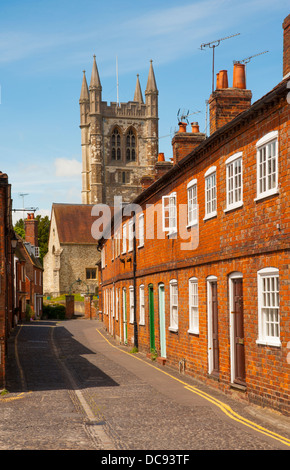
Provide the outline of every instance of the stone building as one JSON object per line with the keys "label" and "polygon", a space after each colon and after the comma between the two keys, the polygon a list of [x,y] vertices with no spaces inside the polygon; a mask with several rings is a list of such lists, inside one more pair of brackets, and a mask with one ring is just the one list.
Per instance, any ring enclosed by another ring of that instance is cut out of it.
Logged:
{"label": "stone building", "polygon": [[71,292],[78,293],[95,293],[98,283],[98,274],[96,264],[100,256],[97,247],[97,241],[91,236],[91,230],[94,219],[91,214],[92,206],[84,204],[53,204],[52,209],[49,239],[48,251],[44,258],[44,272],[43,279],[45,295],[57,296]]}
{"label": "stone building", "polygon": [[80,100],[80,119],[82,154],[82,204],[89,204],[103,203],[113,207],[114,201],[114,196],[122,196],[123,202],[129,202],[142,191],[141,181],[142,177],[150,177],[155,174],[154,166],[158,158],[158,92],[152,62],[151,60],[150,65],[144,103],[138,74],[133,101],[122,103],[113,102],[109,105],[102,100],[102,88],[95,57],[94,55],[90,86],[88,87],[84,71]]}

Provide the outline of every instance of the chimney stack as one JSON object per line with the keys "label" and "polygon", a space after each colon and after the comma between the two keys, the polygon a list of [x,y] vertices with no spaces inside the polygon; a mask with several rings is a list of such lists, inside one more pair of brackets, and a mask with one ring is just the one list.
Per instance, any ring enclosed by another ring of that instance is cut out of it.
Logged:
{"label": "chimney stack", "polygon": [[239,114],[247,109],[251,106],[251,101],[252,95],[251,91],[246,89],[246,83],[245,64],[235,63],[233,73],[233,88],[228,88],[228,76],[226,70],[221,70],[217,75],[217,87],[210,97],[209,101],[210,117],[210,134],[211,134],[235,118]]}
{"label": "chimney stack", "polygon": [[198,123],[196,122],[191,123],[191,132],[186,132],[187,124],[182,121],[179,125],[179,131],[175,135],[172,140],[173,152],[173,163],[175,164],[187,155],[202,142],[206,138],[205,134],[200,132]]}
{"label": "chimney stack", "polygon": [[38,220],[34,218],[34,213],[29,213],[27,214],[27,218],[25,221],[25,241],[30,243],[33,246],[38,246]]}
{"label": "chimney stack", "polygon": [[290,13],[285,19],[283,23],[283,78],[290,74]]}

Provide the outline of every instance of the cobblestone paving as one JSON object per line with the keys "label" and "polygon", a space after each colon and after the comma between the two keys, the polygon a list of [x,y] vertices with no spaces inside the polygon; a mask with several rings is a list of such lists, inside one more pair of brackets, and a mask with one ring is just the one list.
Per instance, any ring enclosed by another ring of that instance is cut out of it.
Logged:
{"label": "cobblestone paving", "polygon": [[[0,449],[87,450],[109,449],[124,450],[238,450],[275,450],[288,448],[277,440],[271,439],[227,417],[214,405],[187,390],[173,378],[177,373],[167,369],[172,378],[149,366],[144,356],[138,354],[141,362],[127,354],[123,354],[99,335],[97,328],[103,328],[99,321],[77,320],[62,322],[37,322],[19,327],[9,341],[7,393],[0,398]],[[288,421],[283,418],[278,422],[266,423],[259,417],[260,424],[290,439]],[[253,421],[253,415],[247,415],[247,406],[230,402],[237,412],[243,412],[245,417]],[[213,392],[203,386],[207,393]]]}

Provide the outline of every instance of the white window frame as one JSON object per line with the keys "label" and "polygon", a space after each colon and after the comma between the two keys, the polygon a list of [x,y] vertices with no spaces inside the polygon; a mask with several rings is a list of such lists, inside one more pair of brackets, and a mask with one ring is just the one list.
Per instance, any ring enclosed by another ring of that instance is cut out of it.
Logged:
{"label": "white window frame", "polygon": [[[257,343],[272,346],[281,346],[280,335],[280,319],[279,298],[280,294],[279,289],[279,270],[276,268],[271,267],[267,268],[264,268],[258,271],[257,275],[258,295],[258,336]],[[275,330],[275,334],[269,335],[269,329]]]}
{"label": "white window frame", "polygon": [[195,334],[199,334],[199,310],[198,287],[198,279],[195,277],[193,277],[189,279],[189,327],[188,332],[191,333]]}
{"label": "white window frame", "polygon": [[139,286],[139,324],[141,325],[145,325],[145,288],[143,284]]}
{"label": "white window frame", "polygon": [[197,181],[198,180],[194,179],[188,183],[187,188],[187,197],[188,219],[188,227],[195,225],[198,223],[198,218],[197,197]]}
{"label": "white window frame", "polygon": [[169,235],[177,232],[177,205],[176,200],[177,202],[176,192],[174,192],[169,195],[165,196],[162,196],[162,217],[163,231],[168,232]]}
{"label": "white window frame", "polygon": [[[243,204],[243,173],[242,156],[242,152],[238,152],[233,155],[226,160],[226,200],[227,204],[225,212],[241,207]],[[238,192],[240,193],[240,197],[236,197]],[[237,171],[240,166],[240,172]],[[230,197],[232,193],[232,198]]]}
{"label": "white window frame", "polygon": [[132,325],[134,322],[134,288],[135,287],[131,286],[129,288],[129,321]]}
{"label": "white window frame", "polygon": [[[214,166],[208,169],[205,174],[205,215],[204,220],[214,217],[217,215],[217,182],[216,167]],[[208,181],[210,184],[209,188],[208,186]],[[209,208],[209,204],[210,206],[210,211]]]}
{"label": "white window frame", "polygon": [[133,242],[134,234],[133,232],[134,228],[133,224],[133,220],[131,219],[128,224],[128,252],[134,251],[133,250]]}
{"label": "white window frame", "polygon": [[138,216],[138,226],[139,234],[138,232],[139,240],[138,248],[144,247],[144,213],[143,213]]}
{"label": "white window frame", "polygon": [[115,308],[116,312],[116,321],[118,321],[119,313],[119,290],[117,287],[115,290],[115,296],[116,310]]}
{"label": "white window frame", "polygon": [[125,223],[122,228],[122,254],[125,254],[127,251],[127,224]]}
{"label": "white window frame", "polygon": [[[261,138],[256,144],[256,148],[257,152],[256,156],[257,174],[256,191],[257,197],[256,195],[255,201],[279,193],[278,184],[278,131],[272,131]],[[260,162],[261,154],[264,148],[265,158],[264,166],[263,170]],[[269,174],[269,164],[270,160],[274,165],[276,170]],[[275,184],[269,184],[269,178],[270,174],[275,176]],[[270,159],[271,156],[270,151],[275,149],[275,154],[271,160]],[[259,187],[262,179],[264,182],[264,188]],[[263,173],[261,176],[261,171]]]}
{"label": "white window frame", "polygon": [[179,331],[178,330],[178,283],[176,279],[172,279],[170,282],[170,323],[169,330],[175,332]]}

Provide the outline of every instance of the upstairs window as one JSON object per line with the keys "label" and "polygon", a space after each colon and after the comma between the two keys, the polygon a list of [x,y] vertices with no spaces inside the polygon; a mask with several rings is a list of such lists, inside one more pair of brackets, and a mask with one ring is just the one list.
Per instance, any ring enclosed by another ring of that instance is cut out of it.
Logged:
{"label": "upstairs window", "polygon": [[257,149],[257,198],[267,197],[278,192],[278,131],[274,131],[269,133],[259,140],[256,145]]}
{"label": "upstairs window", "polygon": [[131,130],[129,130],[126,136],[126,160],[129,161],[136,161],[136,138],[134,132]]}
{"label": "upstairs window", "polygon": [[243,201],[242,173],[242,153],[240,152],[233,155],[227,159],[226,164],[226,177],[227,199],[227,210],[233,209],[242,205]]}
{"label": "upstairs window", "polygon": [[139,215],[138,219],[139,223],[138,225],[139,235],[138,233],[139,239],[139,243],[138,247],[140,247],[144,246],[144,215],[143,213]]}
{"label": "upstairs window", "polygon": [[86,268],[86,279],[89,280],[95,280],[97,277],[97,273],[96,268]]}
{"label": "upstairs window", "polygon": [[162,199],[162,214],[163,230],[167,232],[169,232],[169,234],[178,232],[177,231],[177,211],[176,192],[172,193],[168,196],[163,196]]}
{"label": "upstairs window", "polygon": [[128,224],[128,252],[132,251],[133,249],[134,231],[134,229],[133,220],[130,220]]}
{"label": "upstairs window", "polygon": [[198,180],[194,179],[187,186],[187,194],[188,214],[188,225],[190,226],[196,224],[198,221],[197,200],[197,181]]}
{"label": "upstairs window", "polygon": [[205,219],[213,217],[217,215],[217,206],[216,183],[216,167],[210,167],[205,174]]}
{"label": "upstairs window", "polygon": [[123,226],[122,243],[122,254],[126,253],[127,249],[127,226],[125,223]]}
{"label": "upstairs window", "polygon": [[118,129],[114,129],[114,130],[111,137],[111,158],[116,161],[121,160],[121,137],[119,132]]}

